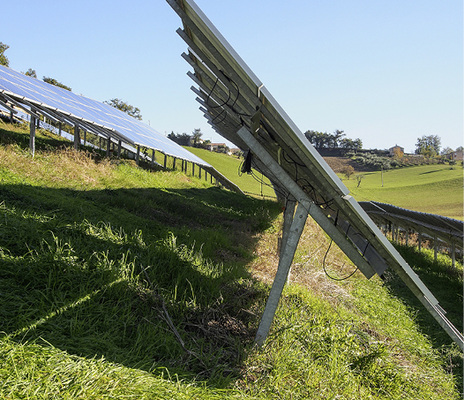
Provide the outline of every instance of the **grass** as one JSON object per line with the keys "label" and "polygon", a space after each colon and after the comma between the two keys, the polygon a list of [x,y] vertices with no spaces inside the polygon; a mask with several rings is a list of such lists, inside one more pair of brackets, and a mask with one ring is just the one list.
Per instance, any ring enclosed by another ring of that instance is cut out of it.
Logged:
{"label": "grass", "polygon": [[210,151],[203,149],[191,147],[185,148],[213,166],[226,177],[237,185],[246,193],[258,197],[274,198],[276,197],[273,189],[268,179],[260,173],[256,171],[251,174],[243,174],[240,172],[243,160],[236,157]]}
{"label": "grass", "polygon": [[[354,268],[334,245],[325,258],[329,242],[321,230],[309,220],[292,267],[291,284],[285,290],[270,337],[263,349],[253,348],[253,339],[277,263],[276,246],[281,224],[280,207],[275,203],[226,191],[178,172],[151,172],[135,167],[134,162],[96,157],[94,153],[74,152],[56,138],[38,135],[36,156],[32,159],[27,150],[27,131],[0,124],[0,398],[77,399],[133,398],[138,399],[254,399],[273,398],[294,399],[361,398],[384,399],[458,399],[462,390],[462,370],[461,353],[402,287],[392,274],[386,284],[379,279],[366,280],[359,272],[347,281],[333,282],[321,271],[324,258],[331,272],[344,276]],[[418,269],[435,294],[435,281],[447,289],[436,295],[459,327],[463,323],[454,299],[462,292],[462,280],[443,266],[450,260],[439,260],[438,264],[419,258]]]}
{"label": "grass", "polygon": [[383,188],[381,172],[373,172],[363,173],[364,177],[358,189],[356,179],[344,180],[345,184],[355,198],[359,201],[377,201],[392,204],[404,208],[423,212],[437,214],[457,219],[463,220],[463,197],[462,193],[463,177],[463,170],[461,166],[437,165],[426,165],[383,171]]}

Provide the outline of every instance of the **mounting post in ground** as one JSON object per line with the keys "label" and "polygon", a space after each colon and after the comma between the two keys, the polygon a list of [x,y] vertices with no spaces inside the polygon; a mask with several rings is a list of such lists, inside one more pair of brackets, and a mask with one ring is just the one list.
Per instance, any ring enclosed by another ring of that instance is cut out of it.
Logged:
{"label": "mounting post in ground", "polygon": [[29,145],[32,156],[34,157],[35,153],[35,136],[36,124],[35,117],[31,115],[30,124],[30,136]]}
{"label": "mounting post in ground", "polygon": [[267,337],[284,287],[287,280],[287,278],[300,237],[305,225],[308,214],[309,204],[299,203],[295,214],[292,220],[291,226],[288,231],[285,245],[282,250],[277,271],[266,305],[255,339],[256,344],[262,345]]}
{"label": "mounting post in ground", "polygon": [[79,150],[80,146],[80,138],[79,125],[76,124],[74,127],[74,148],[75,150]]}

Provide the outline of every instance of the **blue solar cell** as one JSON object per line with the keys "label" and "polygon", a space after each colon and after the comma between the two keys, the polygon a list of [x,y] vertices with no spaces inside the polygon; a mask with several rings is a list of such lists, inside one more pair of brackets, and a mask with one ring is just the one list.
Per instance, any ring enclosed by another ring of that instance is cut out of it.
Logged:
{"label": "blue solar cell", "polygon": [[[125,142],[131,145],[137,145],[157,150],[168,155],[180,158],[207,167],[212,167],[200,158],[175,143],[144,123],[131,117],[123,112],[111,106],[76,94],[72,92],[25,75],[10,69],[4,66],[0,66],[0,91],[10,95],[17,100],[24,99],[34,104],[54,111],[64,115],[71,115],[74,119],[87,121],[99,127],[104,127],[111,136],[123,138]],[[117,134],[111,133],[116,130]]]}

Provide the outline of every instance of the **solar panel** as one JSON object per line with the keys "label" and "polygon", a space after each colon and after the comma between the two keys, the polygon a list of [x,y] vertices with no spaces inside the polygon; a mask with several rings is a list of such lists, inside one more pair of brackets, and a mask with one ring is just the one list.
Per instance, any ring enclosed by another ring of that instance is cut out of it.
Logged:
{"label": "solar panel", "polygon": [[277,306],[276,293],[280,296],[307,213],[312,216],[362,272],[368,279],[376,273],[380,275],[388,268],[392,268],[402,279],[451,337],[464,349],[464,337],[447,319],[437,300],[355,200],[344,185],[256,76],[198,7],[193,0],[166,0],[180,17],[184,28],[177,31],[188,46],[188,53],[182,55],[194,70],[188,74],[197,86],[192,88],[197,97],[201,110],[211,126],[220,134],[243,150],[252,154],[252,164],[272,181],[279,198],[298,202],[298,207],[284,233],[287,237],[284,250],[281,255],[278,269],[256,338],[257,343],[262,344],[268,332],[273,316],[272,311]]}
{"label": "solar panel", "polygon": [[4,66],[0,66],[0,100],[17,102],[29,112],[36,109],[52,118],[64,119],[72,125],[77,124],[97,134],[119,140],[132,146],[139,146],[157,150],[168,155],[195,163],[211,170],[211,166],[203,160],[164,136],[149,126],[119,110],[107,104],[96,101],[28,76],[22,74]]}

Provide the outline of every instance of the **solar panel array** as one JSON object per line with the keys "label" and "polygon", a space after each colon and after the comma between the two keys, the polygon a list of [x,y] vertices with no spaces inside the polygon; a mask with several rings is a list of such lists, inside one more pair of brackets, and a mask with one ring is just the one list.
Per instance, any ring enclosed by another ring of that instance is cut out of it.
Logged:
{"label": "solar panel array", "polygon": [[355,200],[344,185],[256,76],[198,7],[193,0],[166,0],[182,19],[183,28],[176,31],[188,45],[188,52],[182,55],[194,71],[187,73],[196,85],[192,87],[206,119],[217,132],[243,150],[250,151],[252,165],[263,173],[271,180],[280,198],[287,199],[294,197],[301,204],[308,204],[309,213],[368,278],[376,273],[380,275],[389,267],[395,270],[422,303],[458,344],[464,348],[464,337],[446,318],[437,300]]}
{"label": "solar panel array", "polygon": [[66,122],[73,126],[77,125],[84,129],[97,135],[123,142],[132,146],[139,146],[160,151],[165,154],[195,163],[202,166],[212,168],[209,164],[204,161],[142,122],[107,104],[93,100],[64,89],[25,75],[0,65],[0,104],[9,109],[12,104],[18,107],[22,107],[28,113],[35,112],[45,115],[54,120]]}

